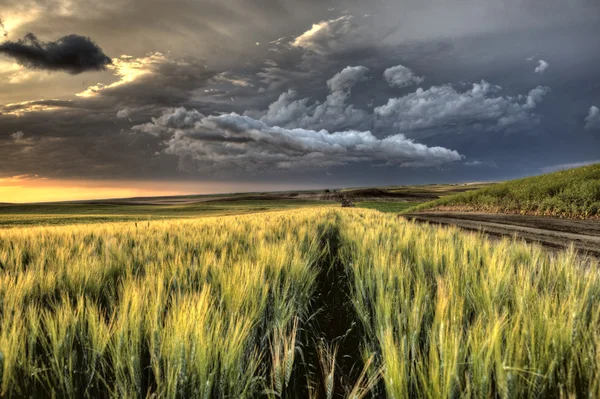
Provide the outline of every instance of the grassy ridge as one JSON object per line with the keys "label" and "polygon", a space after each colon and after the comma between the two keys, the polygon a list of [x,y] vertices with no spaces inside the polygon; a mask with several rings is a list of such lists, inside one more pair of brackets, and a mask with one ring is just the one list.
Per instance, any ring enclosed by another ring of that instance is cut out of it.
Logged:
{"label": "grassy ridge", "polygon": [[478,190],[446,197],[418,206],[414,210],[422,210],[443,207],[453,208],[464,210],[529,214],[578,218],[600,217],[600,164],[588,166],[532,177],[502,183]]}
{"label": "grassy ridge", "polygon": [[444,228],[401,222],[380,212],[345,212],[342,221],[342,260],[351,276],[352,300],[365,331],[364,357],[375,356],[382,372],[387,398],[535,398],[600,397],[600,272],[596,265],[584,270],[573,253],[563,253],[555,257],[536,247],[506,239],[492,243],[480,235],[462,232],[455,228]]}

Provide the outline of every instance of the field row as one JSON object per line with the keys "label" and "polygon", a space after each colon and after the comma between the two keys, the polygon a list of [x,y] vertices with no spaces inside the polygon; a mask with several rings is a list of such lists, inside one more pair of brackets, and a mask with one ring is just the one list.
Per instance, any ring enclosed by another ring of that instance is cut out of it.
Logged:
{"label": "field row", "polygon": [[0,230],[0,372],[2,397],[159,397],[163,398],[322,397],[413,397],[436,398],[467,397],[599,397],[600,391],[600,274],[597,267],[583,267],[573,252],[550,254],[537,247],[509,240],[489,241],[480,235],[463,233],[456,229],[414,224],[379,212],[357,209],[312,209],[216,218]]}

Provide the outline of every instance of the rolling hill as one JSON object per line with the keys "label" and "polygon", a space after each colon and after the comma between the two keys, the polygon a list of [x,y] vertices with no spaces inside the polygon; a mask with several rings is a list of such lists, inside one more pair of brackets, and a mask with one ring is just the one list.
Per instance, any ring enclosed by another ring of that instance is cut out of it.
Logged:
{"label": "rolling hill", "polygon": [[412,210],[418,211],[436,209],[443,210],[476,211],[502,213],[512,213],[573,218],[600,218],[600,163],[588,166],[505,182],[477,190],[445,197],[420,205]]}

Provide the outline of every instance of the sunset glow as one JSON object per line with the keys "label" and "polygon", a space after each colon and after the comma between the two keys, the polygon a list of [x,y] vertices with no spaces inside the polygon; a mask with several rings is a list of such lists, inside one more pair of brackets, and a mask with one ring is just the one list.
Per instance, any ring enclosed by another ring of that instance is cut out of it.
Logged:
{"label": "sunset glow", "polygon": [[[81,180],[61,180],[41,178],[34,176],[23,175],[0,178],[0,203],[22,203],[101,199],[141,197],[168,196],[252,191],[257,189],[256,185],[251,183],[189,182],[162,182],[158,184],[154,181],[129,181],[91,180],[85,181]],[[265,190],[282,190],[292,188],[273,184],[259,187]]]}

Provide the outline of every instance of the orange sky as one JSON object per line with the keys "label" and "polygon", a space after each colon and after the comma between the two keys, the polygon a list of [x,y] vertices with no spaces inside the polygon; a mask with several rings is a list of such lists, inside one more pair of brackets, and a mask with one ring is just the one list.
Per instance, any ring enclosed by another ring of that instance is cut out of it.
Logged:
{"label": "orange sky", "polygon": [[4,178],[0,178],[0,202],[24,203],[31,202],[43,202],[96,199],[120,198],[150,196],[166,196],[192,194],[202,194],[236,192],[263,190],[282,190],[291,188],[274,185],[258,188],[255,183],[181,182],[134,181],[84,180],[58,180],[42,178],[35,176],[24,175]]}

